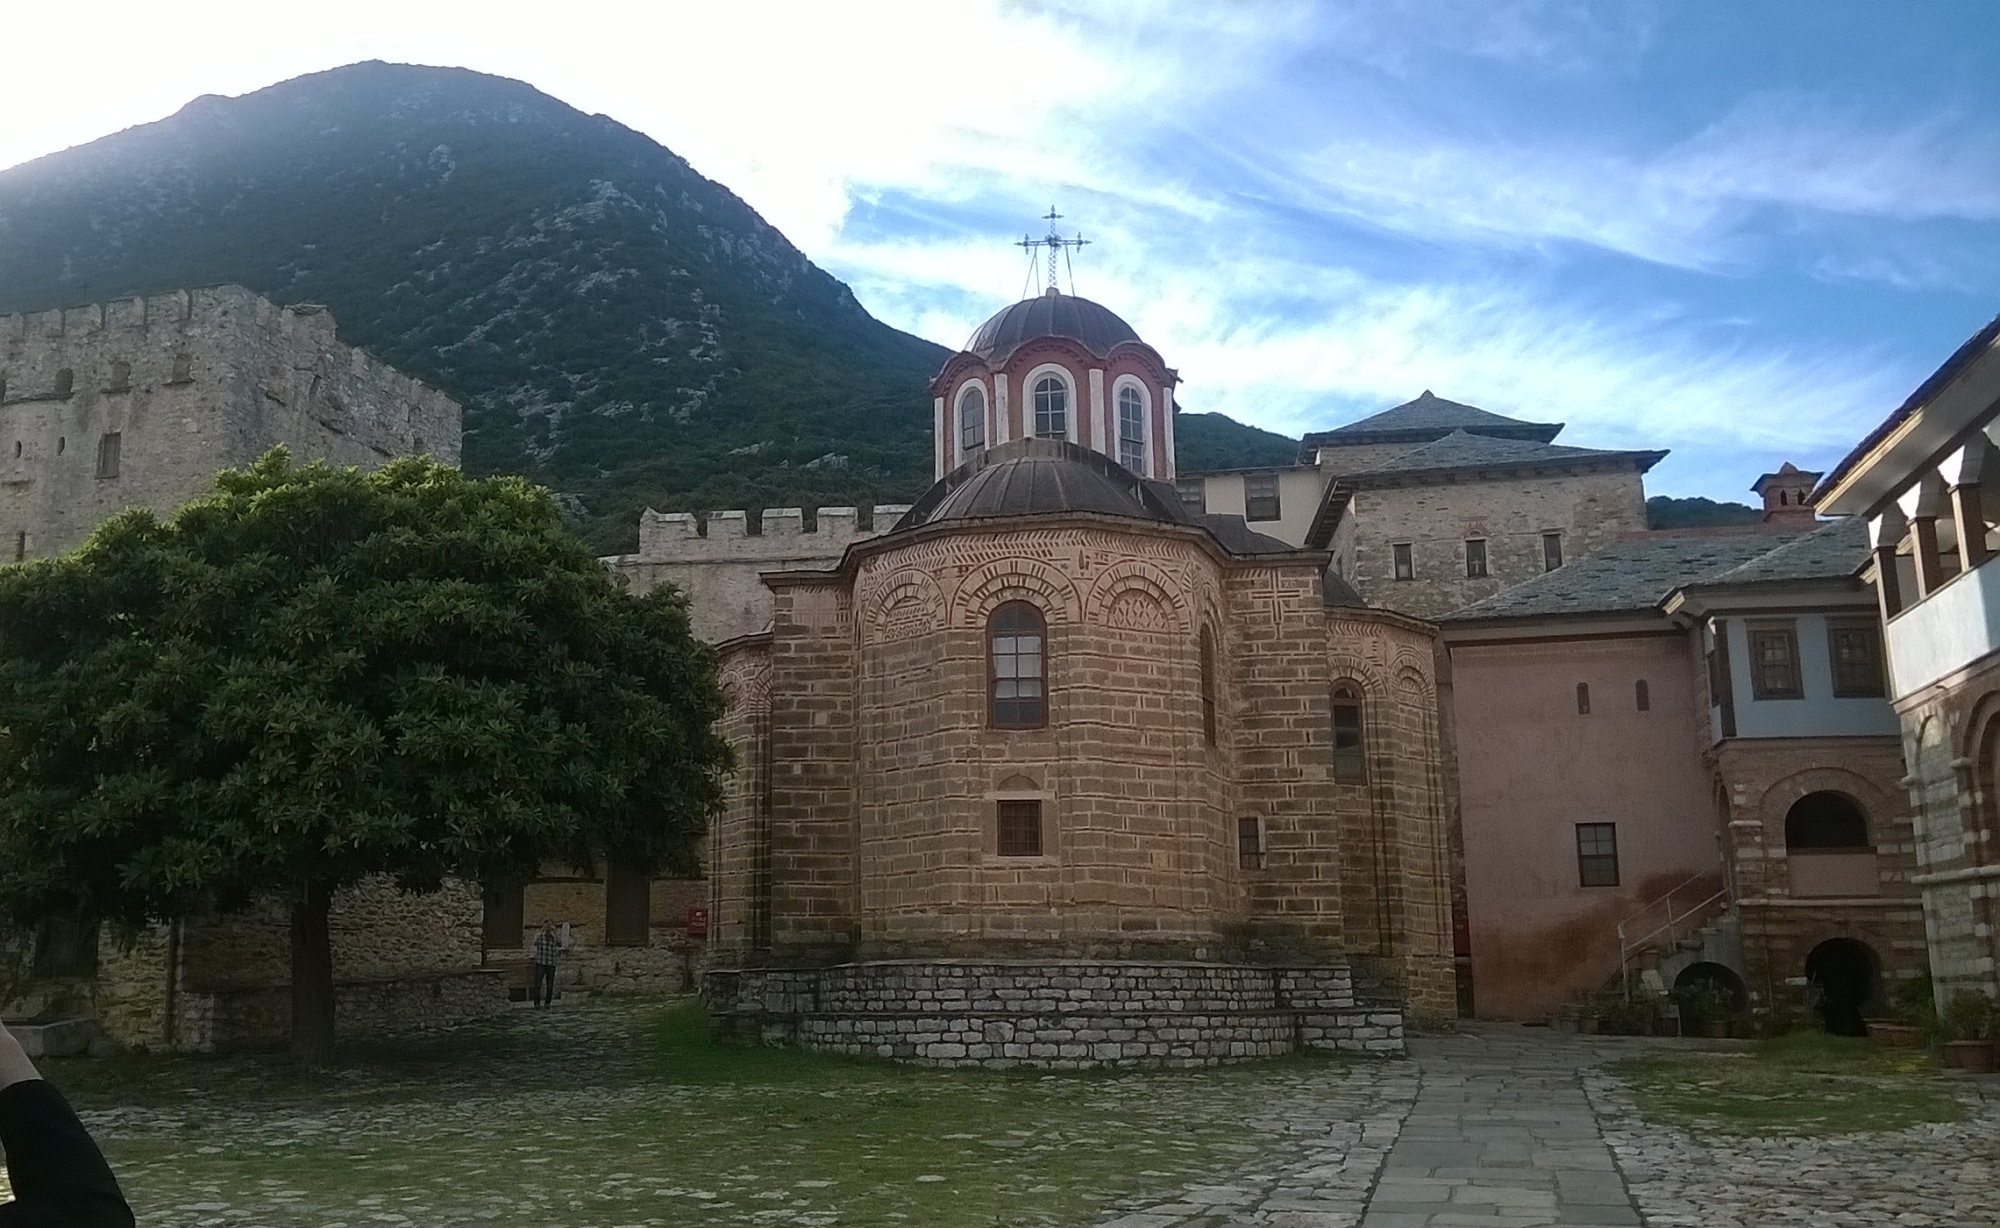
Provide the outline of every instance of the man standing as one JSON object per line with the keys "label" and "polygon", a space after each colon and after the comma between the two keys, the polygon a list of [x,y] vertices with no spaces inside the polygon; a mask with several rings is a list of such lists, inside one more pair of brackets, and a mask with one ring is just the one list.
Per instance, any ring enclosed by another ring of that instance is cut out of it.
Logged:
{"label": "man standing", "polygon": [[552,1004],[555,988],[557,964],[562,945],[552,923],[545,921],[534,943],[531,990],[531,999],[537,1008],[547,1007]]}

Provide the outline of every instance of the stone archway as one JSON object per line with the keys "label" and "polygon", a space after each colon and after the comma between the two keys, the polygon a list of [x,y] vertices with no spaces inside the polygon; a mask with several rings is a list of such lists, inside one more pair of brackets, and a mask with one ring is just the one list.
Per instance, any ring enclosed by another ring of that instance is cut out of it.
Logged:
{"label": "stone archway", "polygon": [[1689,965],[1676,976],[1673,988],[1677,992],[1700,986],[1710,988],[1721,1000],[1726,1001],[1731,1014],[1739,1014],[1747,1008],[1747,992],[1742,977],[1733,969],[1724,964],[1705,961]]}
{"label": "stone archway", "polygon": [[1827,1030],[1835,1035],[1860,1036],[1867,1034],[1862,1012],[1865,1006],[1878,996],[1877,957],[1865,943],[1851,938],[1841,937],[1829,939],[1815,946],[1805,960],[1805,974],[1813,992],[1814,1004]]}

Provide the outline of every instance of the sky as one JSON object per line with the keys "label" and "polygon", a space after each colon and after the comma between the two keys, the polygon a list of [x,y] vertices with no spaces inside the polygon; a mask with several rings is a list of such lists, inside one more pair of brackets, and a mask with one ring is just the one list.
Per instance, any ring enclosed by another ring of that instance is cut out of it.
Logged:
{"label": "sky", "polygon": [[1784,461],[1827,468],[2000,308],[2000,3],[1989,1],[1334,0],[1182,3],[905,0],[536,3],[350,0],[318,5],[100,0],[81,33],[62,6],[0,0],[10,45],[0,167],[168,115],[199,94],[240,94],[303,73],[375,57],[508,75],[649,134],[743,197],[886,322],[956,348],[986,316],[1042,284],[1015,242],[1053,205],[1087,240],[1061,285],[1116,310],[1181,371],[1180,403],[1293,435],[1351,421],[1429,390],[1502,413],[1569,424],[1561,443],[1673,450],[1648,478],[1649,492],[1745,500],[1750,481]]}

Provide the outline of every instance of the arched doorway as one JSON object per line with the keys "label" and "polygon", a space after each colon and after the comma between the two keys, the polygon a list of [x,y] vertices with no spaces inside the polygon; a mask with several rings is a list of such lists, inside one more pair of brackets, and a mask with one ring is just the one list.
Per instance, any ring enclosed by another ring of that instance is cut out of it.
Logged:
{"label": "arched doorway", "polygon": [[1698,962],[1683,969],[1675,979],[1673,988],[1677,995],[1683,991],[1705,988],[1732,1014],[1739,1013],[1747,1006],[1746,988],[1741,978],[1734,970],[1723,964],[1712,962]]}
{"label": "arched doorway", "polygon": [[1827,1030],[1835,1035],[1860,1036],[1867,1034],[1861,1011],[1876,995],[1876,962],[1873,952],[1864,944],[1851,938],[1834,938],[1819,944],[1806,957],[1805,970],[1808,981],[1814,992],[1815,1005]]}

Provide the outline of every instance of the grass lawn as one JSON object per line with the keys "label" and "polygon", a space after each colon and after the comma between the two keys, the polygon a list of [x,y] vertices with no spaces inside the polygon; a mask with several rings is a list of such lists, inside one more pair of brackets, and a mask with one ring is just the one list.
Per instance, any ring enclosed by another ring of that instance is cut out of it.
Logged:
{"label": "grass lawn", "polygon": [[1715,1134],[1813,1136],[1901,1129],[1918,1123],[1959,1121],[1968,1112],[1938,1075],[1938,1062],[1924,1051],[1884,1050],[1866,1040],[1799,1032],[1760,1043],[1753,1048],[1657,1049],[1619,1064],[1613,1071],[1625,1081],[1640,1112],[1649,1120]]}
{"label": "grass lawn", "polygon": [[1374,1066],[1313,1057],[1197,1072],[1047,1075],[933,1071],[784,1051],[716,1047],[693,1003],[596,1002],[539,1014],[522,1010],[449,1036],[344,1052],[340,1069],[310,1075],[277,1058],[134,1057],[49,1063],[48,1073],[88,1115],[143,1223],[160,1226],[445,1224],[596,1225],[1078,1225],[1120,1198],[1246,1167],[1285,1145],[1287,1106],[1353,1099],[1357,1115],[1373,1104]]}

